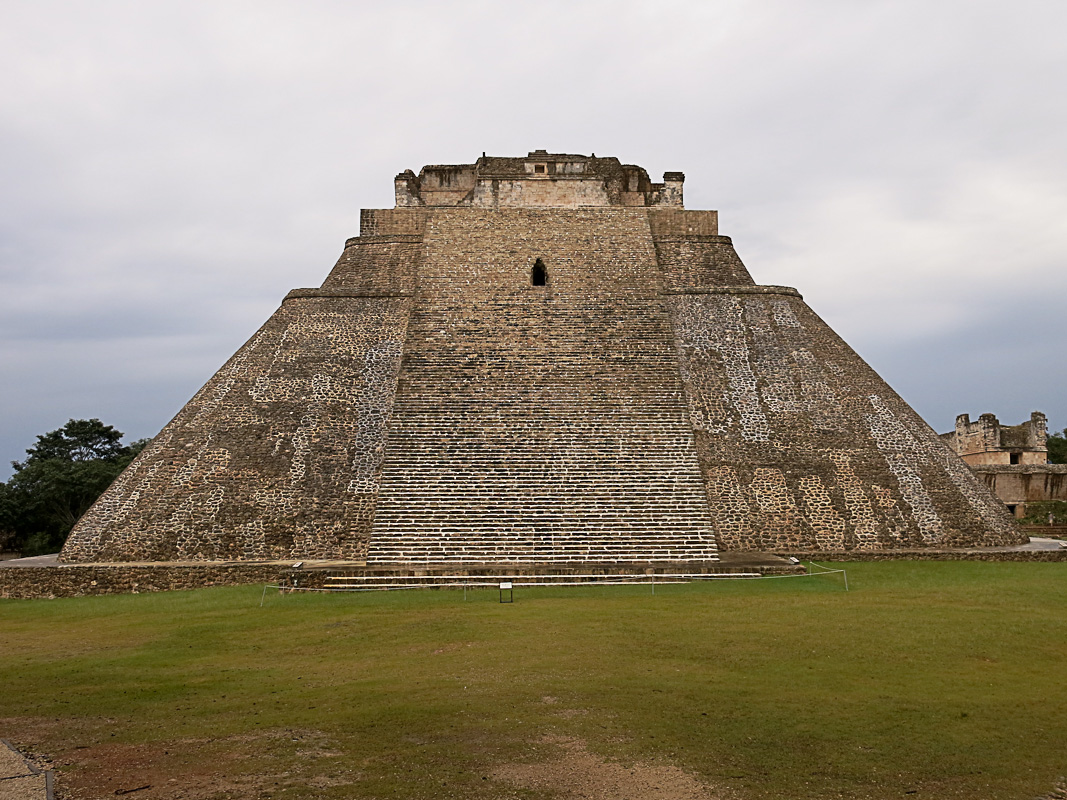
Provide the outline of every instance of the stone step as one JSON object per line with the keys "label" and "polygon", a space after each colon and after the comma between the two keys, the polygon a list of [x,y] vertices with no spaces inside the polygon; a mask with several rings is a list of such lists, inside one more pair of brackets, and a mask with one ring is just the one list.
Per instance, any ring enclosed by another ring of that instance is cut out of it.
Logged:
{"label": "stone step", "polygon": [[608,542],[604,540],[566,541],[524,541],[518,537],[503,534],[496,537],[450,537],[446,535],[434,536],[429,533],[418,537],[402,538],[390,538],[388,545],[383,543],[373,549],[381,551],[389,547],[396,549],[412,548],[429,549],[461,549],[465,548],[502,550],[515,547],[540,548],[548,550],[587,550],[594,548],[617,550],[641,548],[650,549],[682,549],[715,547],[714,541],[709,538],[700,539],[693,537],[677,541],[654,541],[628,540],[624,542]]}
{"label": "stone step", "polygon": [[589,561],[672,561],[717,560],[717,549],[712,536],[671,537],[666,535],[637,537],[573,537],[519,536],[487,531],[485,537],[458,536],[443,534],[409,534],[372,541],[367,563],[398,562],[502,562],[535,560],[548,562]]}
{"label": "stone step", "polygon": [[[666,306],[653,296],[626,293],[636,271],[646,270],[651,280],[658,276],[653,251],[627,252],[619,277],[604,294],[563,296],[531,306],[529,296],[479,295],[480,283],[465,285],[463,293],[448,293],[457,257],[476,271],[495,260],[478,254],[487,244],[472,218],[442,217],[425,239],[420,301],[411,316],[380,480],[381,487],[368,558],[477,561],[535,557],[561,563],[568,560],[715,557],[716,548]],[[475,250],[461,255],[435,239],[454,227]],[[646,221],[632,222],[636,227],[629,235],[647,237]],[[616,242],[621,232],[612,226],[605,241]]]}
{"label": "stone step", "polygon": [[[585,559],[570,555],[555,557],[543,554],[529,555],[525,557],[518,555],[498,556],[486,553],[481,559],[475,554],[440,556],[424,555],[420,554],[402,555],[368,558],[367,565],[384,566],[405,564],[420,565],[450,565],[457,566],[478,563],[499,565],[537,563],[560,565],[579,564],[583,563],[594,564],[603,563],[608,557],[591,555]],[[611,563],[616,564],[630,563],[638,564],[655,563],[672,563],[688,561],[717,562],[717,556],[699,553],[687,554],[665,554],[660,556],[638,553],[625,555],[617,554],[610,556]]]}

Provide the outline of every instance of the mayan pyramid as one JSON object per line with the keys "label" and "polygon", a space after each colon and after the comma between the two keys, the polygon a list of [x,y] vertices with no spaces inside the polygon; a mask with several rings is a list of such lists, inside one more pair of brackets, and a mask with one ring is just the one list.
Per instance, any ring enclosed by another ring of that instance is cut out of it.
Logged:
{"label": "mayan pyramid", "polygon": [[534,151],[524,158],[484,157],[469,165],[431,166],[397,175],[395,209],[362,211],[360,228],[320,288],[292,290],[269,320],[183,408],[76,526],[62,554],[63,561],[349,559],[375,564],[612,563],[711,562],[720,550],[832,551],[1009,544],[1023,540],[1004,508],[910,407],[788,287],[756,285],[727,237],[718,235],[717,212],[683,209],[683,173],[670,172],[654,184],[644,169],[609,158]]}

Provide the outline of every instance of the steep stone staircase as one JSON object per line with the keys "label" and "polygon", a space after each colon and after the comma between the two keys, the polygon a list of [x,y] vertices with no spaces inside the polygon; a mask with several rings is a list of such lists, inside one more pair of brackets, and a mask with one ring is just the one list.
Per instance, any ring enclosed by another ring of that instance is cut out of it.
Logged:
{"label": "steep stone staircase", "polygon": [[[515,237],[497,227],[492,238],[478,240],[478,217],[457,215],[429,225],[421,281],[410,321],[367,563],[463,563],[714,562],[717,550],[684,403],[669,320],[655,293],[654,257],[648,228],[632,215],[606,228],[595,253],[575,236],[568,261],[566,241],[539,246],[548,213],[525,219],[513,214]],[[519,253],[557,253],[549,267],[549,287],[533,287]],[[549,229],[559,237],[562,223]],[[457,288],[456,272],[465,277]]]}

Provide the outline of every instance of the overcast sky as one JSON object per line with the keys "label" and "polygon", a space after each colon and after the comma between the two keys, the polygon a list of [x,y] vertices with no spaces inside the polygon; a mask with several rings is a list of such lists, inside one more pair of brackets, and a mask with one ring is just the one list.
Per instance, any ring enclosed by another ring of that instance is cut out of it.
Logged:
{"label": "overcast sky", "polygon": [[1033,0],[763,0],[463,2],[276,2],[0,1],[0,479],[36,436],[73,418],[98,417],[134,438],[154,435],[275,309],[288,288],[319,285],[357,227],[360,207],[392,207],[392,176],[428,163],[469,163],[480,154],[523,155],[531,149],[617,156],[660,177],[666,169],[686,172],[686,207],[720,209],[721,232],[730,235],[757,282],[792,286],[939,431],[951,430],[956,413],[994,412],[1008,425],[1043,409],[1055,431],[1067,426],[1064,310],[1067,294],[1067,4]]}

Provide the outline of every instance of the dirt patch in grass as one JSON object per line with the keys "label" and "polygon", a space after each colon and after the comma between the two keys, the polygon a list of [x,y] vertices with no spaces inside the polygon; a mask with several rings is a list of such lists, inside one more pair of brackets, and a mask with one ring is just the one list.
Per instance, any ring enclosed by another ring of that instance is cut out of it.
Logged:
{"label": "dirt patch in grass", "polygon": [[[217,737],[181,738],[145,743],[112,741],[108,720],[86,720],[74,736],[68,723],[60,731],[55,720],[8,718],[0,722],[9,732],[14,724],[20,726],[25,737],[40,741],[63,742],[50,765],[58,768],[56,790],[60,800],[95,800],[102,797],[127,796],[141,800],[211,800],[284,797],[293,790],[317,789],[332,797],[331,790],[343,792],[341,796],[361,796],[361,772],[334,747],[326,734],[316,730],[290,729]],[[552,733],[537,740],[538,762],[507,763],[488,771],[489,784],[482,787],[496,796],[517,797],[535,795],[590,800],[634,800],[655,797],[665,800],[734,800],[735,795],[710,786],[674,765],[639,763],[626,765],[591,752],[582,739]]]}
{"label": "dirt patch in grass", "polygon": [[72,735],[67,724],[65,737],[55,721],[35,719],[7,719],[0,722],[9,733],[16,724],[25,739],[59,744],[51,760],[56,772],[56,796],[62,800],[74,800],[127,795],[142,800],[221,800],[225,798],[268,798],[294,787],[322,789],[352,785],[359,780],[359,772],[341,760],[342,753],[333,749],[327,736],[319,731],[290,729],[217,737],[182,738],[143,743],[112,741],[106,720],[85,721],[79,735]]}
{"label": "dirt patch in grass", "polygon": [[628,766],[605,759],[589,751],[582,740],[555,735],[545,736],[542,742],[556,746],[557,755],[541,762],[508,764],[495,769],[491,774],[494,779],[517,788],[546,792],[565,798],[584,798],[588,800],[643,800],[652,796],[664,800],[727,800],[731,795],[707,785],[675,766],[637,763]]}

